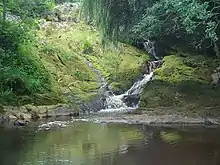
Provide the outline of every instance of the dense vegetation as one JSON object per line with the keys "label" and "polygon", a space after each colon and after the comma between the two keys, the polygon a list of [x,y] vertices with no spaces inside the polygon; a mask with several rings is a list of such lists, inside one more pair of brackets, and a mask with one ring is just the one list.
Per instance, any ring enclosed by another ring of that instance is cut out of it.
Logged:
{"label": "dense vegetation", "polygon": [[99,93],[100,84],[96,73],[91,70],[85,62],[82,57],[85,57],[94,63],[95,67],[101,70],[103,74],[115,92],[121,93],[129,88],[140,74],[140,67],[147,57],[144,52],[135,49],[130,46],[122,45],[118,45],[117,50],[107,50],[103,51],[100,42],[100,37],[94,28],[92,28],[79,19],[79,11],[77,6],[67,4],[62,6],[63,2],[80,2],[73,0],[34,0],[36,1],[24,0],[16,2],[10,0],[2,1],[0,25],[1,25],[0,38],[0,104],[7,105],[20,105],[32,103],[39,105],[46,104],[67,103],[71,97],[71,102],[82,102],[90,100]]}
{"label": "dense vegetation", "polygon": [[[38,27],[37,19],[52,8],[54,4],[48,1],[44,1],[40,0],[36,1],[14,1],[6,0],[2,2],[1,11],[1,18],[0,23],[1,27],[0,36],[0,89],[0,103],[9,103],[18,105],[27,102],[34,102],[40,99],[45,99],[48,97],[42,98],[42,94],[49,93],[52,91],[50,74],[49,74],[40,61],[38,56],[39,52],[36,46],[36,38],[35,40],[36,31],[35,31]],[[24,97],[28,95],[36,95],[32,97]],[[31,99],[35,98],[35,100]]]}
{"label": "dense vegetation", "polygon": [[171,48],[191,49],[205,53],[215,53],[219,57],[219,40],[220,2],[216,0],[209,0],[205,1],[199,0],[136,0],[92,0],[94,1],[86,0],[84,2],[84,12],[101,30],[105,41],[111,40],[112,41],[117,41],[119,40],[123,42],[137,43],[137,41],[155,40]]}

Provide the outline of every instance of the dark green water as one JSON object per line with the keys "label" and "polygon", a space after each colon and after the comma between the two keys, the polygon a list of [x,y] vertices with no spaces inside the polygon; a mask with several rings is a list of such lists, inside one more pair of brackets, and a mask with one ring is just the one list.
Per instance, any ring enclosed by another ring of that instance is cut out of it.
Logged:
{"label": "dark green water", "polygon": [[64,128],[55,128],[48,130],[41,130],[40,132],[36,126],[30,126],[22,129],[12,128],[0,128],[0,165],[220,165],[220,130],[216,129],[205,129],[201,128],[187,129],[175,129],[155,128],[138,125],[106,124],[100,124],[81,122],[75,122]]}

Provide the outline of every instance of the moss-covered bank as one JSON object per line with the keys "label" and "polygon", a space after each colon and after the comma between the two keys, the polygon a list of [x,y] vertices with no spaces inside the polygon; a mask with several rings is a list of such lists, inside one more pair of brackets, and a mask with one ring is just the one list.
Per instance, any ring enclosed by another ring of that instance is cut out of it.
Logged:
{"label": "moss-covered bank", "polygon": [[164,62],[163,66],[155,71],[155,76],[153,80],[146,87],[143,92],[141,96],[141,100],[140,107],[143,109],[150,109],[155,108],[156,111],[158,107],[167,107],[167,109],[174,109],[181,109],[185,111],[190,111],[193,113],[213,113],[210,111],[204,112],[204,110],[208,108],[220,106],[220,86],[212,84],[212,79],[211,75],[214,69],[219,66],[219,62],[215,59],[210,57],[206,57],[198,55],[197,56],[169,55],[164,58]]}
{"label": "moss-covered bank", "polygon": [[[120,44],[117,48],[114,47],[103,50],[99,33],[92,27],[79,19],[79,10],[74,8],[67,11],[67,13],[59,13],[65,5],[55,8],[54,11],[62,16],[63,20],[57,20],[52,14],[52,18],[45,20],[39,20],[39,29],[32,32],[35,36],[32,43],[20,43],[17,49],[11,53],[11,51],[0,49],[0,71],[5,71],[0,73],[0,104],[5,105],[14,105],[19,106],[32,103],[35,105],[48,105],[60,103],[69,103],[78,104],[91,101],[95,96],[99,95],[100,83],[97,73],[93,72],[83,59],[84,56],[93,63],[95,67],[100,70],[115,92],[121,93],[128,89],[132,84],[141,74],[141,65],[149,58],[145,53],[131,46]],[[68,17],[67,21],[64,17]]]}
{"label": "moss-covered bank", "polygon": [[[95,66],[98,69],[102,72],[104,76],[111,88],[115,93],[119,94],[124,92],[132,86],[132,85],[141,75],[143,63],[149,60],[149,56],[146,53],[131,46],[121,44],[117,51],[115,51],[105,50],[101,53],[101,49],[98,49],[90,55],[86,55],[86,56]],[[104,54],[101,56],[98,54]]]}

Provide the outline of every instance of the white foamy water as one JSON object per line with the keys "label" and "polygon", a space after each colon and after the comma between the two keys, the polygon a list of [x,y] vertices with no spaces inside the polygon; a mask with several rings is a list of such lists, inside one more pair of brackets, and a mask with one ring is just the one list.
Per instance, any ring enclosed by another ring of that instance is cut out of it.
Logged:
{"label": "white foamy water", "polygon": [[146,84],[150,81],[153,75],[153,72],[149,73],[151,74],[145,74],[143,78],[143,79],[140,80],[134,83],[132,87],[126,92],[126,95],[133,95],[140,94],[142,92],[145,85]]}
{"label": "white foamy water", "polygon": [[123,94],[119,95],[110,95],[110,96],[106,98],[106,104],[105,106],[106,108],[99,111],[99,113],[109,113],[114,112],[121,113],[128,112],[134,110],[138,108],[138,105],[136,105],[132,107],[127,106],[123,99],[125,96],[134,95],[138,95],[142,92],[144,87],[151,79],[153,75],[153,72],[149,73],[151,74],[145,74],[141,80],[139,80],[133,84],[133,85],[128,91]]}

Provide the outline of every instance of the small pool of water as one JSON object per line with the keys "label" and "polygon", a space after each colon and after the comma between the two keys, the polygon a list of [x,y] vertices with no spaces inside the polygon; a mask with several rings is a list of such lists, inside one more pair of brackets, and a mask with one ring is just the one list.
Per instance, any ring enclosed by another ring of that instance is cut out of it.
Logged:
{"label": "small pool of water", "polygon": [[42,126],[31,126],[23,128],[0,128],[0,164],[3,165],[220,165],[220,129],[190,128],[181,128],[177,129],[165,128],[158,128],[141,125],[111,124],[102,124],[76,121],[78,122],[62,123],[66,128],[57,127],[51,123],[51,125],[46,127]]}

